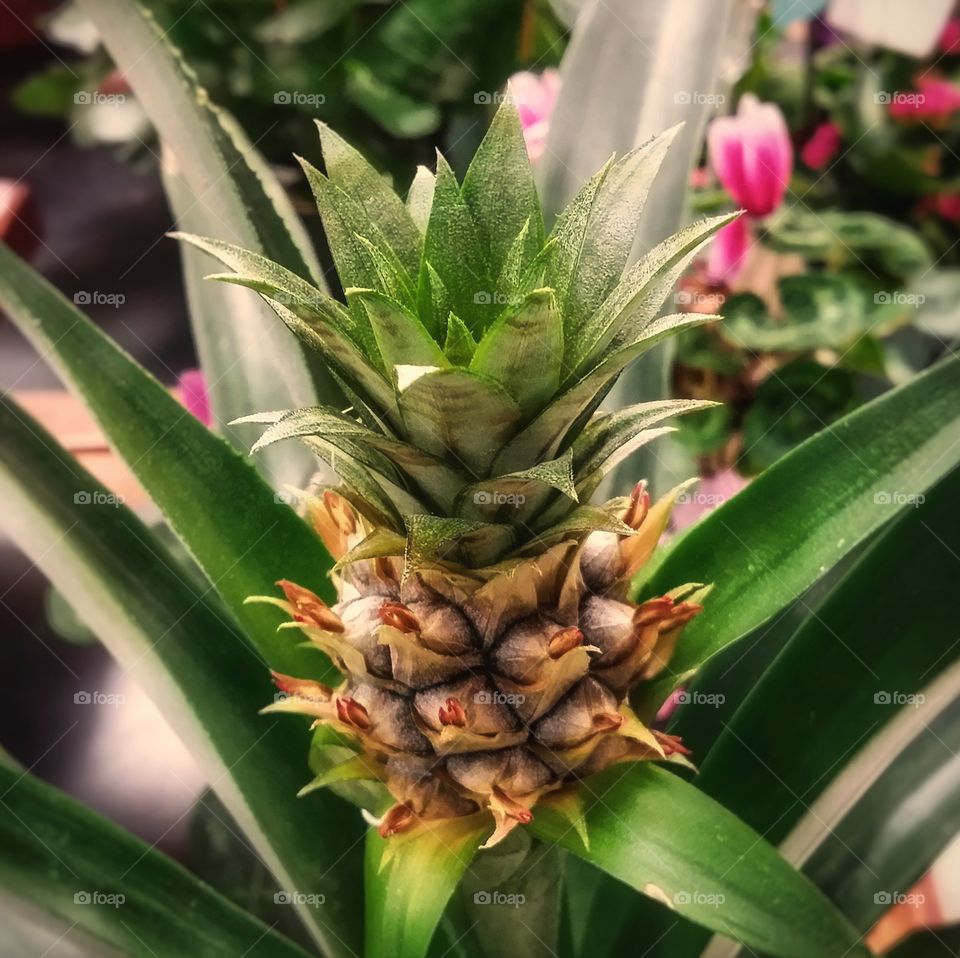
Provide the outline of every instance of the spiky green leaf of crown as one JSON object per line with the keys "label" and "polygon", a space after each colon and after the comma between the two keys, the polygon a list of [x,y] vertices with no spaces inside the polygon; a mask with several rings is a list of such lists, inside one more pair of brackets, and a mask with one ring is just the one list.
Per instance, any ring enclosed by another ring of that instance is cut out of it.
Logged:
{"label": "spiky green leaf of crown", "polygon": [[296,335],[321,354],[352,403],[350,409],[310,408],[256,414],[246,420],[267,426],[254,448],[297,437],[338,473],[342,485],[310,499],[310,518],[335,558],[340,602],[331,609],[296,583],[282,582],[285,598],[259,597],[284,609],[292,627],[329,655],[345,675],[338,689],[285,676],[274,676],[287,697],[269,709],[311,715],[339,741],[319,750],[338,756],[307,789],[368,778],[383,784],[396,802],[382,820],[382,834],[406,832],[416,823],[489,811],[497,823],[491,843],[528,818],[533,804],[612,762],[677,757],[680,743],[647,729],[625,701],[630,690],[660,673],[707,590],[691,583],[637,606],[628,601],[628,580],[653,552],[679,488],[653,506],[642,483],[627,497],[596,506],[588,503],[606,471],[639,446],[670,430],[661,421],[703,405],[679,401],[647,403],[607,414],[598,407],[623,368],[665,336],[715,317],[658,314],[681,271],[728,216],[696,223],[660,244],[625,272],[643,204],[675,132],[670,131],[604,167],[576,196],[547,236],[516,110],[508,103],[499,110],[461,185],[439,155],[435,175],[420,169],[405,205],[355,149],[321,126],[326,175],[304,162],[345,294],[345,306],[273,262],[216,240],[184,237],[224,262],[231,271],[213,278],[250,287],[261,294]]}
{"label": "spiky green leaf of crown", "polygon": [[[257,447],[297,435],[338,472],[352,501],[369,520],[406,536],[414,515],[422,532],[431,517],[465,519],[471,526],[445,523],[433,542],[439,560],[453,552],[467,565],[479,565],[555,541],[569,520],[606,527],[610,510],[584,508],[607,469],[659,432],[656,421],[699,407],[692,403],[644,404],[609,415],[595,412],[623,368],[667,335],[715,318],[699,314],[660,316],[661,306],[691,257],[731,216],[702,220],[663,242],[624,273],[645,199],[676,130],[671,130],[605,166],[571,202],[547,237],[516,109],[503,104],[460,185],[441,155],[435,176],[420,168],[406,205],[360,154],[329,129],[320,125],[326,174],[301,160],[313,189],[346,298],[346,307],[277,264],[213,239],[182,237],[220,259],[231,271],[212,278],[251,287],[261,294],[296,335],[322,355],[353,401],[352,410],[301,409],[252,418],[270,424]],[[490,528],[478,537],[477,524]]]}

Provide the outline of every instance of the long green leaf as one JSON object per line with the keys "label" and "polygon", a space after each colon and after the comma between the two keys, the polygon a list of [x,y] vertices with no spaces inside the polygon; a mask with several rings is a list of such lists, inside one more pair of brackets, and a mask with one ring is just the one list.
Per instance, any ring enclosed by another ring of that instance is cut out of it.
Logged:
{"label": "long green leaf", "polygon": [[316,937],[338,954],[349,955],[349,947],[359,947],[359,930],[349,901],[359,893],[359,876],[346,854],[362,833],[358,813],[328,792],[300,801],[294,795],[309,776],[304,758],[306,738],[288,719],[258,716],[258,710],[271,701],[271,687],[264,664],[249,648],[213,596],[185,578],[156,536],[13,405],[0,402],[0,492],[4,501],[3,526],[14,541],[50,579],[107,646],[119,663],[142,685],[192,751],[226,807],[243,828],[251,844],[285,889],[327,897],[324,908],[298,907]]}
{"label": "long green leaf", "polygon": [[202,955],[206,958],[307,958],[304,951],[234,905],[165,856],[34,777],[0,766],[0,839],[5,853],[0,857],[0,882],[15,913],[23,908],[35,915],[39,912],[67,940],[80,939],[91,954],[153,955],[157,958],[181,958],[185,955]]}
{"label": "long green leaf", "polygon": [[[934,715],[933,700],[937,690],[926,688],[923,703],[903,713],[908,729],[892,728],[874,744],[871,757],[879,766],[871,771],[872,784],[844,813],[839,821],[832,821],[826,801],[815,808],[816,816],[798,825],[795,836],[798,847],[812,840],[816,847],[803,864],[803,869],[859,929],[868,930],[892,904],[907,894],[960,829],[960,685],[956,665],[943,684],[947,703]],[[865,768],[860,764],[845,770],[828,797],[835,808],[837,798],[858,795],[865,785]],[[895,732],[904,743],[893,741]],[[824,826],[824,812],[831,826]]]}
{"label": "long green leaf", "polygon": [[956,442],[960,419],[960,359],[952,358],[820,432],[773,466],[736,497],[709,515],[671,550],[643,591],[664,592],[676,581],[714,582],[708,613],[689,625],[666,676],[658,685],[656,699],[693,674],[706,660],[778,612],[897,511],[899,501],[920,495],[960,461],[960,443]]}
{"label": "long green leaf", "polygon": [[623,767],[614,766],[583,784],[584,809],[580,828],[572,827],[568,818],[545,806],[538,807],[532,827],[539,837],[559,844],[645,894],[669,905],[676,913],[779,958],[851,958],[866,955],[853,928],[836,912],[819,891],[780,857],[759,835],[714,801],[673,774],[646,762]]}
{"label": "long green leaf", "polygon": [[124,459],[166,517],[254,645],[274,669],[294,674],[319,677],[329,672],[323,657],[276,632],[280,616],[268,606],[243,604],[249,595],[273,592],[276,579],[287,578],[329,595],[330,587],[323,574],[332,564],[320,541],[283,501],[279,501],[246,460],[199,423],[160,385],[33,270],[0,245],[0,306],[85,401],[119,455]]}
{"label": "long green leaf", "polygon": [[[960,474],[957,470],[928,492],[922,504],[906,512],[856,565],[790,641],[737,712],[704,761],[697,782],[709,793],[779,842],[844,760],[897,714],[897,709],[960,656],[954,626],[956,607],[952,588],[956,570],[954,553],[960,552],[960,515],[955,505],[960,492]],[[802,725],[786,719],[800,704],[808,718]]]}
{"label": "long green leaf", "polygon": [[[960,820],[960,664],[956,664],[922,693],[917,693],[912,707],[905,708],[856,758],[813,805],[781,847],[784,857],[798,865],[858,928],[866,932],[896,903],[917,904],[910,891],[957,832]],[[736,949],[711,949],[712,958],[732,957]]]}
{"label": "long green leaf", "polygon": [[794,601],[739,642],[727,648],[706,663],[691,683],[669,722],[668,731],[681,736],[684,742],[694,753],[697,764],[702,762],[737,710],[787,643],[837,585],[876,537],[876,535],[845,557]]}
{"label": "long green leaf", "polygon": [[[926,867],[960,809],[951,785],[957,777],[955,753],[944,747],[956,734],[944,728],[928,741],[925,725],[944,721],[927,686],[943,671],[955,698],[960,692],[954,589],[956,553],[960,552],[960,517],[955,506],[960,490],[960,470],[955,469],[881,535],[812,613],[765,672],[703,760],[696,784],[775,843],[788,839],[783,852],[799,863],[814,854],[805,869],[863,931],[880,915],[875,894],[904,892]],[[678,940],[706,942],[701,929],[669,930],[663,922],[664,954],[685,953]],[[844,768],[863,748],[866,752],[848,770]]]}
{"label": "long green leaf", "polygon": [[[175,220],[181,229],[217,237],[257,251],[322,285],[323,276],[306,235],[276,177],[232,118],[212,104],[191,70],[146,6],[136,0],[82,0],[81,6],[97,27],[98,33],[158,131],[162,146],[164,179]],[[192,325],[216,420],[239,448],[248,445],[249,433],[223,427],[236,418],[260,410],[314,404],[318,399],[338,403],[338,390],[324,371],[314,378],[301,346],[288,335],[267,305],[238,291],[202,283],[204,259],[196,250],[182,250]],[[263,464],[275,489],[287,482],[300,482],[309,474],[310,458],[300,449],[275,450]]]}
{"label": "long green leaf", "polygon": [[435,930],[446,906],[484,836],[490,831],[489,820],[480,815],[467,819],[450,819],[427,823],[407,838],[402,835],[384,840],[374,828],[368,831],[366,847],[366,957],[373,958],[389,955],[393,958],[421,958],[426,954]]}

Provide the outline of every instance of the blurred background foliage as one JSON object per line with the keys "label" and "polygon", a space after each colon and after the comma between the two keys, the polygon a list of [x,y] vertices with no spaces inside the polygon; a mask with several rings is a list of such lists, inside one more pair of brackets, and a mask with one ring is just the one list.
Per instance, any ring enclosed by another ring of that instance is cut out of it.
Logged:
{"label": "blurred background foliage", "polygon": [[[679,395],[722,400],[726,406],[690,417],[680,424],[682,444],[706,475],[731,468],[749,476],[762,471],[790,449],[872,397],[908,379],[943,356],[960,337],[960,38],[960,20],[948,18],[930,52],[918,56],[865,40],[837,28],[829,18],[835,6],[798,4],[772,3],[758,18],[749,60],[723,112],[730,113],[747,93],[779,109],[785,120],[795,161],[783,205],[756,223],[755,243],[739,276],[718,283],[703,263],[688,276],[677,298],[681,309],[723,313],[724,322],[687,333],[679,344],[673,382]],[[708,214],[731,206],[731,197],[706,164],[692,182],[692,208]]]}
{"label": "blurred background foliage", "polygon": [[[243,0],[216,0],[198,5],[186,0],[162,0],[151,7],[214,101],[231,112],[270,161],[288,166],[293,154],[314,150],[313,118],[325,120],[362,148],[386,172],[408,182],[417,163],[433,163],[435,144],[444,144],[460,165],[470,160],[496,94],[512,73],[535,65],[539,70],[557,64],[564,50],[566,30],[547,0]],[[122,111],[107,103],[102,110],[78,109],[74,97],[80,91],[127,92],[94,28],[75,3],[67,1],[43,21],[47,38],[73,52],[67,60],[28,77],[12,92],[16,105],[24,112],[70,118],[79,141],[90,144],[115,143],[130,160],[148,161],[155,144],[146,117],[131,97]]]}

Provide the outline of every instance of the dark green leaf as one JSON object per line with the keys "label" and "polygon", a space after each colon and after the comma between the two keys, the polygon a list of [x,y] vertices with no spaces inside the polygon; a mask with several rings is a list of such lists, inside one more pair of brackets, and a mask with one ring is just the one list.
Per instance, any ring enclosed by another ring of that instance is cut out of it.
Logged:
{"label": "dark green leaf", "polygon": [[332,564],[319,540],[258,476],[250,464],[196,420],[160,385],[24,263],[0,245],[0,305],[87,404],[121,457],[125,460],[161,510],[254,645],[274,669],[290,673],[317,676],[328,673],[322,655],[299,647],[276,629],[279,617],[270,607],[244,604],[249,595],[273,592],[275,580],[286,577],[329,596],[329,585],[323,572]]}
{"label": "dark green leaf", "polygon": [[748,474],[759,472],[770,466],[789,451],[821,430],[855,409],[861,402],[853,374],[844,369],[825,367],[810,360],[797,360],[771,373],[758,387],[753,403],[744,418],[743,433],[742,471]]}
{"label": "dark green leaf", "polygon": [[955,958],[960,951],[960,925],[950,927],[919,931],[912,934],[901,944],[885,954],[886,958]]}
{"label": "dark green leaf", "polygon": [[34,916],[39,912],[64,937],[74,937],[87,944],[89,954],[153,955],[157,958],[181,958],[186,955],[233,958],[244,953],[252,958],[306,958],[307,953],[222,897],[174,862],[51,787],[0,764],[0,832],[5,853],[0,859],[0,880],[7,897],[28,907]]}
{"label": "dark green leaf", "polygon": [[674,686],[690,676],[709,658],[768,619],[819,578],[859,542],[897,513],[899,498],[920,495],[957,463],[960,452],[956,439],[960,409],[960,360],[952,359],[874,401],[807,441],[764,473],[746,489],[705,518],[669,551],[644,591],[661,594],[681,581],[714,582],[707,613],[688,625],[666,676],[649,700],[652,707]]}
{"label": "dark green leaf", "polygon": [[[286,889],[327,896],[322,913],[299,904],[296,909],[318,939],[343,956],[360,938],[348,903],[358,891],[359,876],[344,855],[361,830],[356,811],[327,793],[302,802],[294,797],[308,776],[304,761],[305,737],[290,720],[260,717],[257,711],[271,702],[272,690],[264,663],[250,649],[208,589],[185,574],[154,534],[16,408],[6,402],[0,405],[0,482],[6,504],[3,527],[64,595],[120,663],[139,681],[201,764],[227,808],[246,831],[251,846]],[[104,881],[123,872],[101,874]]]}
{"label": "dark green leaf", "polygon": [[547,805],[538,806],[532,828],[539,837],[559,844],[645,894],[671,906],[676,913],[780,958],[840,958],[866,955],[853,928],[832,907],[816,888],[784,861],[760,836],[687,782],[649,763],[636,763],[625,768],[615,766],[585,781],[582,788],[585,805],[581,827],[586,831],[587,846],[568,820]]}
{"label": "dark green leaf", "polygon": [[[958,671],[952,595],[956,553],[960,551],[960,520],[955,505],[960,489],[960,471],[954,470],[878,538],[808,617],[757,682],[704,758],[695,784],[769,838],[805,861],[804,870],[860,929],[866,932],[896,895],[905,894],[960,824],[957,749]],[[686,928],[683,940],[706,940],[702,933]],[[667,953],[679,946],[675,931],[666,938]]]}

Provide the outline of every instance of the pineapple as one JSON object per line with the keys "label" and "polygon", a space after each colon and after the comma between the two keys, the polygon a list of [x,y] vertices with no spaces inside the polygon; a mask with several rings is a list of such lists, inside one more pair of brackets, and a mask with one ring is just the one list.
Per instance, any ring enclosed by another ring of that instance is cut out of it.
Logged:
{"label": "pineapple", "polygon": [[266,710],[306,714],[350,746],[310,787],[368,778],[383,785],[393,801],[378,825],[385,838],[449,818],[490,814],[490,846],[530,819],[536,802],[615,762],[683,757],[683,743],[649,728],[629,704],[630,692],[664,671],[685,623],[700,612],[706,588],[689,583],[637,605],[628,596],[630,581],[653,553],[681,486],[653,504],[643,481],[628,496],[594,506],[589,501],[607,471],[638,447],[668,430],[657,423],[704,404],[663,401],[604,413],[599,406],[624,367],[667,335],[716,317],[659,315],[662,304],[693,255],[730,216],[688,226],[625,270],[645,197],[675,133],[673,129],[605,166],[581,189],[547,235],[515,107],[500,107],[461,184],[440,154],[434,174],[421,167],[404,203],[358,152],[321,124],[325,174],[304,162],[344,291],[346,306],[273,262],[220,241],[183,236],[225,263],[230,271],[213,278],[254,288],[336,376],[350,406],[265,412],[242,420],[267,426],[253,450],[293,437],[305,442],[339,479],[339,486],[315,486],[306,512],[336,562],[337,603],[331,607],[297,582],[280,581],[283,596],[253,597],[282,607],[291,627],[328,655],[343,675],[337,686],[275,674],[282,696]]}

